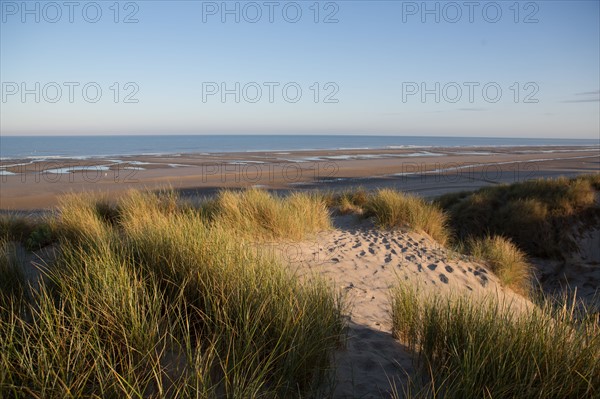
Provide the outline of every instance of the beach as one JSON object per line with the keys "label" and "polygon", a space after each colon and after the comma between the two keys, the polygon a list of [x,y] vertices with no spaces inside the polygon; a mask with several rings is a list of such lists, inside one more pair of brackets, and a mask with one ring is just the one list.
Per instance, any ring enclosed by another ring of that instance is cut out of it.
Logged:
{"label": "beach", "polygon": [[[210,398],[244,389],[240,397],[254,397],[271,388],[266,379],[275,374],[282,382],[264,397],[288,397],[288,380],[319,398],[410,398],[420,390],[431,390],[441,383],[447,391],[462,389],[474,371],[486,387],[497,383],[496,392],[516,391],[537,376],[537,368],[515,376],[512,370],[527,367],[531,358],[551,369],[539,382],[536,391],[561,389],[561,396],[597,394],[598,298],[600,271],[598,194],[600,157],[594,148],[522,148],[455,148],[211,154],[156,156],[4,163],[2,180],[1,247],[3,254],[0,306],[45,304],[41,320],[55,310],[49,284],[60,283],[62,299],[81,309],[83,321],[66,314],[50,324],[34,320],[32,329],[20,333],[19,315],[6,311],[13,318],[0,325],[0,335],[6,342],[51,337],[43,346],[25,345],[24,351],[0,351],[0,361],[9,371],[0,389],[22,390],[46,376],[41,370],[80,367],[75,375],[84,375],[89,365],[55,364],[53,336],[62,344],[65,335],[100,359],[94,364],[111,364],[115,347],[132,359],[142,350],[161,380],[139,370],[137,360],[122,367],[142,376],[137,384],[148,393],[158,389],[182,397],[201,386]],[[95,365],[90,371],[96,391],[116,385],[102,367]],[[426,351],[440,351],[458,366],[451,370]],[[22,355],[42,365],[22,371],[16,367]],[[437,196],[458,191],[473,191],[485,185],[498,188],[457,196]],[[108,342],[85,333],[100,330],[108,324]],[[5,381],[22,374],[30,380],[17,386]],[[134,171],[136,181],[114,181]],[[62,194],[86,191],[106,194],[98,196]],[[69,358],[80,359],[78,352],[68,347]],[[562,175],[569,178],[529,180]],[[442,337],[429,345],[426,337]],[[175,190],[134,190],[164,187]],[[250,171],[265,173],[250,179]]]}
{"label": "beach", "polygon": [[341,190],[359,186],[369,190],[388,187],[429,197],[433,197],[450,192],[476,189],[482,186],[523,181],[541,177],[575,176],[579,174],[596,172],[600,166],[600,155],[598,147],[586,146],[518,146],[514,147],[445,147],[286,151],[192,153],[98,157],[75,157],[4,159],[0,162],[0,210],[38,210],[51,208],[57,204],[59,195],[72,192],[93,191],[118,196],[129,189],[170,187],[179,191],[182,197],[192,199],[213,194],[221,188],[257,187],[284,192],[290,190]]}

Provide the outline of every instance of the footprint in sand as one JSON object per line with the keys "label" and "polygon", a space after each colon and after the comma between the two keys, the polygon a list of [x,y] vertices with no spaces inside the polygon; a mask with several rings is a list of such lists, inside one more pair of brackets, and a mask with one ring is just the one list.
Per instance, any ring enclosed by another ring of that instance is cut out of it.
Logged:
{"label": "footprint in sand", "polygon": [[473,273],[474,275],[474,276],[478,277],[480,281],[480,284],[485,287],[487,285],[488,279],[483,273],[478,270],[477,270]]}

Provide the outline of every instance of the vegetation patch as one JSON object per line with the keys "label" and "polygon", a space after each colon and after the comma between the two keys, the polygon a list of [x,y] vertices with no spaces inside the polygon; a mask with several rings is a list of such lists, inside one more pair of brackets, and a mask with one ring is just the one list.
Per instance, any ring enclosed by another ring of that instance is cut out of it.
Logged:
{"label": "vegetation patch", "polygon": [[[65,197],[55,223],[58,233],[59,256],[49,267],[49,283],[43,283],[19,308],[13,304],[24,284],[8,245],[3,240],[0,262],[0,315],[0,396],[60,398],[91,397],[282,397],[315,396],[325,387],[331,368],[332,353],[340,344],[343,328],[340,295],[317,277],[300,282],[271,256],[249,248],[239,236],[243,228],[219,213],[208,216],[201,210],[180,206],[177,196],[171,192],[153,193],[131,192],[117,203],[107,206],[86,195]],[[303,209],[312,198],[260,199],[284,209]],[[235,198],[243,206],[246,198]]]}
{"label": "vegetation patch", "polygon": [[236,230],[239,234],[247,237],[267,239],[276,239],[283,238],[295,240],[303,239],[313,233],[331,228],[330,212],[323,197],[315,194],[303,193],[293,193],[286,197],[279,197],[263,190],[254,189],[239,191],[221,191],[216,198],[205,203],[203,209],[205,213],[216,225]]}
{"label": "vegetation patch", "polygon": [[565,253],[576,249],[576,243],[570,234],[573,226],[579,222],[583,223],[592,220],[600,220],[600,208],[597,201],[598,189],[600,185],[600,175],[591,175],[570,179],[565,178],[536,180],[506,185],[488,187],[472,192],[453,193],[440,197],[437,202],[449,215],[449,224],[457,240],[468,240],[472,238],[483,238],[490,235],[500,235],[508,238],[519,248],[531,256],[547,258],[562,258]]}
{"label": "vegetation patch", "polygon": [[538,307],[521,311],[492,299],[480,300],[456,295],[452,297],[426,296],[413,286],[401,284],[392,292],[392,311],[393,333],[418,353],[418,374],[404,390],[408,397],[480,398],[547,398],[591,398],[600,396],[600,325],[592,314],[578,318],[573,307],[559,306],[547,299]]}
{"label": "vegetation patch", "polygon": [[365,206],[366,210],[365,215],[374,217],[379,226],[385,228],[394,228],[409,227],[418,231],[425,232],[440,244],[444,245],[450,238],[447,227],[447,218],[444,212],[436,205],[432,204],[421,198],[416,196],[406,194],[395,190],[387,189],[383,189],[372,194]]}
{"label": "vegetation patch", "polygon": [[469,253],[475,257],[484,260],[489,265],[491,270],[500,280],[502,284],[511,288],[515,291],[523,294],[527,294],[531,288],[532,272],[532,267],[528,262],[524,253],[520,250],[509,240],[500,236],[488,237],[490,236],[479,239],[470,239],[467,245]]}

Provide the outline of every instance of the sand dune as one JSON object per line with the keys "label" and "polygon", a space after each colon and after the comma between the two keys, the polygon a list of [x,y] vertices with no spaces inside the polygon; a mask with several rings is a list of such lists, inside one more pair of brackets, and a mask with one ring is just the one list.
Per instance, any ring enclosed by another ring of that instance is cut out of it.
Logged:
{"label": "sand dune", "polygon": [[427,290],[450,293],[463,293],[473,295],[493,295],[520,303],[526,303],[525,299],[500,286],[498,279],[481,264],[445,249],[426,235],[410,231],[387,231],[378,229],[368,220],[360,220],[354,216],[345,216],[336,218],[334,230],[321,233],[312,240],[296,245],[288,245],[280,253],[292,270],[301,277],[317,273],[333,283],[343,291],[350,306],[347,311],[348,330],[346,347],[338,351],[336,358],[336,383],[335,398],[374,398],[389,397],[393,384],[400,388],[405,381],[407,373],[411,373],[413,358],[411,352],[392,336],[389,297],[391,288],[402,278]]}
{"label": "sand dune", "polygon": [[[257,240],[257,248],[274,250],[289,270],[302,279],[318,274],[342,292],[348,306],[345,312],[347,331],[345,346],[336,351],[332,376],[335,380],[333,398],[374,398],[391,397],[395,386],[400,393],[410,377],[415,375],[414,353],[392,335],[392,324],[390,300],[391,289],[403,280],[427,293],[439,295],[454,294],[474,296],[477,303],[489,297],[497,298],[502,303],[509,303],[512,309],[524,309],[534,306],[529,300],[502,286],[498,278],[482,263],[472,258],[452,251],[439,244],[426,234],[408,230],[383,230],[374,225],[372,220],[353,215],[333,217],[334,229],[319,233],[311,239],[301,242],[283,242],[265,243]],[[575,234],[579,250],[567,256],[566,261],[538,261],[538,277],[547,290],[562,289],[566,286],[578,289],[579,296],[592,300],[600,281],[600,229],[589,226]],[[30,282],[41,276],[37,267],[53,257],[55,247],[51,246],[34,253],[27,255],[25,272]]]}

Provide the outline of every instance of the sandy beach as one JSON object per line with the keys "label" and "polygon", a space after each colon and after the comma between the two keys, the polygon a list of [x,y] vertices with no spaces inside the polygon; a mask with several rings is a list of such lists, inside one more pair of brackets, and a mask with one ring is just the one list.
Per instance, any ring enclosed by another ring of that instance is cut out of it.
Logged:
{"label": "sandy beach", "polygon": [[211,194],[221,188],[256,187],[275,190],[342,189],[359,186],[369,189],[389,187],[430,197],[453,191],[470,190],[487,185],[510,183],[543,177],[570,176],[598,171],[600,164],[600,149],[587,147],[553,147],[410,148],[406,149],[305,151],[275,152],[212,153],[72,159],[14,159],[0,161],[0,210],[26,210],[45,209],[55,206],[60,195],[70,192],[94,191],[117,195],[131,188],[154,188],[168,186],[178,190],[183,197],[194,197]]}

